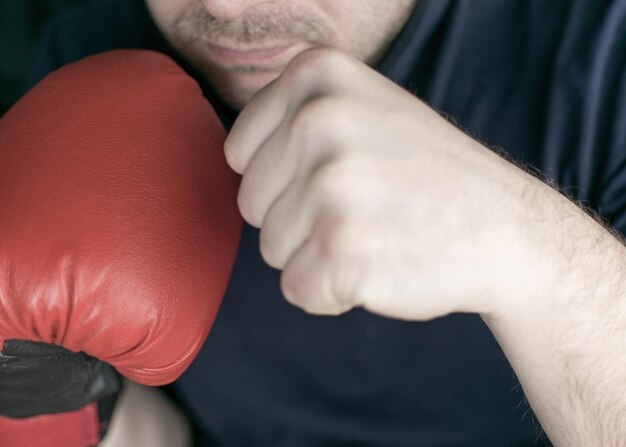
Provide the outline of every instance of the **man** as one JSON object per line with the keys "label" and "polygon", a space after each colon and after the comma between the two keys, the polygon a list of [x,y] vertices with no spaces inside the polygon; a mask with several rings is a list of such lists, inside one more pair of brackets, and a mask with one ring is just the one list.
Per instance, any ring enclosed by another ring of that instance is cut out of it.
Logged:
{"label": "man", "polygon": [[[143,2],[94,1],[58,19],[50,27],[40,55],[36,79],[56,67],[96,52],[117,48],[151,48],[173,54],[202,84],[227,126],[234,122],[225,149],[230,166],[242,175],[238,206],[251,226],[246,228],[229,290],[211,335],[195,363],[173,388],[187,414],[198,425],[198,445],[449,445],[511,446],[543,444],[502,350],[518,378],[531,406],[553,444],[565,446],[620,445],[626,437],[626,317],[625,252],[619,238],[546,183],[554,183],[601,214],[619,232],[626,228],[624,200],[626,143],[624,70],[626,2],[460,2],[435,0],[291,1],[150,0]],[[536,167],[547,176],[543,183],[515,165]],[[285,304],[285,299],[310,313],[339,317],[313,317]],[[486,146],[504,148],[501,156]]]}

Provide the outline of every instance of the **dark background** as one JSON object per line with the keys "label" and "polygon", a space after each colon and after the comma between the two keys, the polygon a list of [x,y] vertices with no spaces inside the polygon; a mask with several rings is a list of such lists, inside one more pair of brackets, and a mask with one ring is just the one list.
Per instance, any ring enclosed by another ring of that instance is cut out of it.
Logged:
{"label": "dark background", "polygon": [[49,17],[84,0],[0,0],[0,116],[23,94],[26,87],[25,82],[32,65],[38,41],[45,23]]}

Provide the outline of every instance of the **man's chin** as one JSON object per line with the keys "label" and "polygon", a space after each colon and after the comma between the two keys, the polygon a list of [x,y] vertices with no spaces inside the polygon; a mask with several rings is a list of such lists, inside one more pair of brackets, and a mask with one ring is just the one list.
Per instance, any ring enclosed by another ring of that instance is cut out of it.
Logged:
{"label": "man's chin", "polygon": [[240,110],[248,104],[257,93],[264,87],[279,76],[281,69],[269,70],[256,70],[252,69],[248,70],[243,69],[241,70],[232,70],[216,73],[209,73],[207,77],[223,101],[236,110]]}

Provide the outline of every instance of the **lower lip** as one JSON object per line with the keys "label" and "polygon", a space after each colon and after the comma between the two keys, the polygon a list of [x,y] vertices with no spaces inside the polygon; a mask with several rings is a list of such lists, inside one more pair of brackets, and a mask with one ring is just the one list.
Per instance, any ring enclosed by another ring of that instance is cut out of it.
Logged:
{"label": "lower lip", "polygon": [[259,65],[274,61],[286,53],[293,45],[289,45],[274,47],[263,49],[258,49],[247,51],[240,51],[213,45],[208,45],[209,51],[218,62],[229,65]]}

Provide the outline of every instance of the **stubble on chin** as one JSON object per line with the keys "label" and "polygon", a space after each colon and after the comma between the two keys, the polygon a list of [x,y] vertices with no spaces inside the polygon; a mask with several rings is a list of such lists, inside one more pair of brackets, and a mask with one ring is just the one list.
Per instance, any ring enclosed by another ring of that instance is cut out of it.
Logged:
{"label": "stubble on chin", "polygon": [[248,102],[256,91],[280,74],[284,66],[272,65],[240,65],[228,67],[221,66],[212,61],[206,52],[206,44],[238,48],[253,48],[276,44],[280,45],[307,41],[311,46],[332,44],[334,33],[317,14],[309,10],[294,11],[286,9],[282,4],[280,8],[269,5],[261,5],[243,16],[233,20],[225,20],[214,17],[199,3],[193,2],[180,12],[171,23],[169,33],[173,46],[194,64],[213,86],[221,97],[233,107],[240,108]]}

